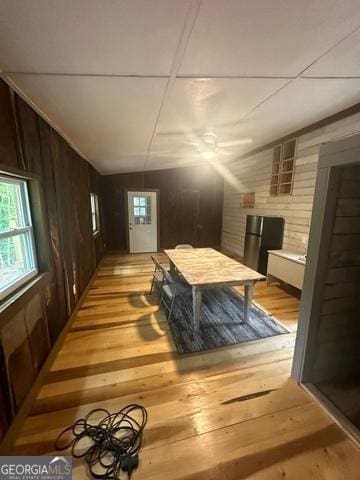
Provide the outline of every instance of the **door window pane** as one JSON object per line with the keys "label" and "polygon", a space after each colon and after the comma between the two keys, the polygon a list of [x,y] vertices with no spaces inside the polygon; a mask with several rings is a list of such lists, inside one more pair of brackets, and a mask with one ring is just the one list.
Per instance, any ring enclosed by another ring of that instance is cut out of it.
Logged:
{"label": "door window pane", "polygon": [[133,198],[133,209],[134,223],[137,225],[142,225],[151,224],[151,196],[137,196]]}

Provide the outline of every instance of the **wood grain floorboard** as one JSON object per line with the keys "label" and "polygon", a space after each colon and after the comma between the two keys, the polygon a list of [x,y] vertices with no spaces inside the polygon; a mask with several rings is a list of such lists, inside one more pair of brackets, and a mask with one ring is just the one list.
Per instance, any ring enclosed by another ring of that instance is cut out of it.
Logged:
{"label": "wood grain floorboard", "polygon": [[[306,393],[289,378],[299,309],[299,299],[279,287],[261,282],[255,287],[254,302],[288,328],[289,334],[181,357],[176,352],[164,314],[158,308],[155,295],[149,295],[152,267],[150,255],[122,255],[114,253],[106,257],[47,376],[14,447],[15,454],[54,454],[54,441],[60,431],[93,408],[102,407],[114,411],[131,402],[141,403],[148,409],[149,419],[145,432],[140,467],[133,475],[133,480],[192,480],[289,479],[358,480],[359,450]],[[88,479],[84,465],[76,459],[74,469],[74,479]],[[166,255],[158,254],[160,261],[166,265]]]}

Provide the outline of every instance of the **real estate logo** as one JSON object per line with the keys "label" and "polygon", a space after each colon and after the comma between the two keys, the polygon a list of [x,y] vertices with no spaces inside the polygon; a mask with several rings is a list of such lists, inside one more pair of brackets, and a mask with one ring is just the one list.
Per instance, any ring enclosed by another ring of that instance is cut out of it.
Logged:
{"label": "real estate logo", "polygon": [[2,456],[0,459],[0,480],[72,480],[72,456]]}

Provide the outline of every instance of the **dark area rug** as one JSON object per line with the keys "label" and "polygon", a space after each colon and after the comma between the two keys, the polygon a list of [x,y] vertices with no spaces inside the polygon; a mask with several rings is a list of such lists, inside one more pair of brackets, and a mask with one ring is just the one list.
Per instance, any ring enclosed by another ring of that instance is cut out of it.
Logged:
{"label": "dark area rug", "polygon": [[251,341],[288,333],[290,332],[253,304],[248,322],[244,323],[243,319],[244,313],[244,297],[231,288],[223,288],[204,292],[202,298],[202,306],[200,328],[196,334],[193,329],[193,312],[191,296],[177,297],[175,303],[171,321],[170,328],[178,353],[184,354],[202,351]]}

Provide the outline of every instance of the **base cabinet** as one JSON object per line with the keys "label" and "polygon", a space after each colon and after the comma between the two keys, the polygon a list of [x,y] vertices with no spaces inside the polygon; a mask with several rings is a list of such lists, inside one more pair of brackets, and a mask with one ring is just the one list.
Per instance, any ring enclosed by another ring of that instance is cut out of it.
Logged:
{"label": "base cabinet", "polygon": [[267,278],[268,284],[276,282],[280,280],[301,290],[303,286],[304,273],[305,269],[305,263],[300,260],[301,255],[296,253],[283,250],[276,250],[274,251],[269,251]]}

